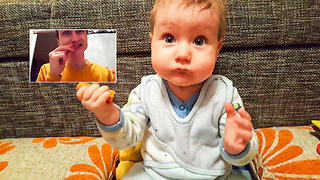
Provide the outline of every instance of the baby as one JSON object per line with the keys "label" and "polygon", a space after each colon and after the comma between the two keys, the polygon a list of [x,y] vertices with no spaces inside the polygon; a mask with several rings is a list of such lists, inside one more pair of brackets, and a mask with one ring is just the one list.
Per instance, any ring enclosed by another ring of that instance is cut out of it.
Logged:
{"label": "baby", "polygon": [[222,38],[225,26],[225,6],[223,1],[219,0],[157,0],[151,13],[151,33],[150,31],[152,65],[157,74],[143,77],[140,84],[129,95],[128,103],[121,109],[111,102],[106,101],[110,95],[108,87],[96,84],[81,87],[77,92],[77,96],[84,106],[95,114],[98,120],[97,124],[104,139],[112,146],[117,149],[126,149],[134,146],[141,140],[141,154],[144,162],[135,163],[123,179],[219,179],[232,178],[236,176],[232,171],[232,165],[244,165],[250,162],[256,154],[258,149],[258,142],[253,130],[250,114],[242,108],[243,104],[237,90],[229,79],[220,75],[212,75],[219,51],[222,46]]}

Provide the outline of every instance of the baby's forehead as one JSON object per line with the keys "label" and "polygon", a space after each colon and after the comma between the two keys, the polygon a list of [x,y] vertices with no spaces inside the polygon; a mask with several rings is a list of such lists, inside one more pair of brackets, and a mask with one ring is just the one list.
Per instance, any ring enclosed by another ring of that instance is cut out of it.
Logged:
{"label": "baby's forehead", "polygon": [[192,10],[194,14],[203,12],[204,11],[208,11],[210,12],[212,16],[214,16],[218,15],[219,17],[221,16],[218,4],[214,3],[214,1],[204,1],[180,0],[176,1],[174,0],[161,0],[158,4],[154,5],[157,6],[156,11],[154,15],[155,16],[157,16],[164,15],[162,14],[170,9],[176,13],[185,11],[186,10]]}
{"label": "baby's forehead", "polygon": [[[161,16],[165,16],[167,15],[169,11],[166,9],[171,9],[170,12],[175,15],[178,16],[178,13],[192,9],[192,14],[196,15],[205,16],[209,19],[210,17],[211,21],[209,22],[214,24],[215,28],[218,28],[219,39],[221,38],[224,33],[225,29],[225,4],[224,0],[156,0],[154,7],[150,14],[151,32],[153,32],[155,25],[160,23],[157,23],[159,16],[162,20]],[[208,17],[208,12],[210,12],[209,16]]]}
{"label": "baby's forehead", "polygon": [[[176,11],[171,7],[171,8],[167,9],[163,9],[158,12],[161,12],[157,15],[154,28],[159,32],[165,31],[170,32],[172,31],[175,32],[179,29],[184,29],[184,31],[193,32],[210,32],[210,33],[218,31],[220,23],[219,24],[219,19],[217,15],[213,15],[208,9],[200,12],[198,10],[194,11],[191,9],[180,9]],[[206,34],[208,33],[203,33]]]}
{"label": "baby's forehead", "polygon": [[200,7],[200,9],[214,9],[215,6],[219,4],[216,3],[216,0],[181,0],[158,0],[155,6],[158,6],[160,9],[160,7],[165,8],[169,6],[173,6],[175,5],[182,8],[193,7],[198,6],[196,7]]}
{"label": "baby's forehead", "polygon": [[155,16],[158,17],[170,16],[172,18],[178,18],[179,16],[182,18],[187,18],[190,16],[189,18],[198,17],[214,18],[215,19],[220,17],[220,14],[218,10],[213,6],[206,6],[202,4],[196,3],[179,3],[175,2],[175,3],[168,4],[170,3],[162,3],[162,5],[158,7]]}

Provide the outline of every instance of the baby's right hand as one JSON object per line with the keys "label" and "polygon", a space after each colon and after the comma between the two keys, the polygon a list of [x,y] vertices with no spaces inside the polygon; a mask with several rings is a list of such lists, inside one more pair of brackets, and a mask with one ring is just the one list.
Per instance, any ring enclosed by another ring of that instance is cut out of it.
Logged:
{"label": "baby's right hand", "polygon": [[79,88],[76,93],[77,97],[81,102],[84,107],[92,112],[96,115],[100,122],[106,125],[113,125],[117,123],[120,117],[120,113],[117,107],[113,104],[112,99],[110,101],[110,98],[111,94],[108,86],[101,86],[97,83],[93,83],[93,84],[84,85]]}

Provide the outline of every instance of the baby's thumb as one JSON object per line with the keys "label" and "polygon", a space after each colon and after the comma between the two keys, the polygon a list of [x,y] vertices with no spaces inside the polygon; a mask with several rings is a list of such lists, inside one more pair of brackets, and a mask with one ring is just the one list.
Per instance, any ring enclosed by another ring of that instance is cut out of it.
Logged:
{"label": "baby's thumb", "polygon": [[236,111],[230,102],[229,102],[225,103],[225,104],[224,108],[225,106],[225,110],[227,114],[227,118],[230,117],[231,117],[236,115]]}

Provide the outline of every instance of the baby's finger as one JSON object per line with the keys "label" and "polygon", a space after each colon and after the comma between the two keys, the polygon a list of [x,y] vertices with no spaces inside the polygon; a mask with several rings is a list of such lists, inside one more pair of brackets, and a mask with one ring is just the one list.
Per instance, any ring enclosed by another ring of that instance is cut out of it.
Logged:
{"label": "baby's finger", "polygon": [[107,103],[107,99],[108,100],[110,96],[110,92],[108,91],[106,91],[102,93],[99,97],[96,102],[99,104],[102,104]]}
{"label": "baby's finger", "polygon": [[234,108],[230,102],[226,102],[228,103],[225,103],[225,110],[227,114],[227,118],[231,117],[236,116],[236,112]]}
{"label": "baby's finger", "polygon": [[240,143],[242,143],[246,145],[252,138],[252,132],[250,131],[238,129],[240,130],[237,131],[238,139],[241,139]]}
{"label": "baby's finger", "polygon": [[109,90],[108,86],[101,86],[101,87],[94,91],[92,95],[91,99],[93,102],[97,101],[98,98],[105,92]]}
{"label": "baby's finger", "polygon": [[76,86],[77,91],[83,86],[90,86],[90,84],[86,82],[80,82],[77,86],[77,88]]}
{"label": "baby's finger", "polygon": [[237,124],[238,128],[241,129],[245,130],[250,131],[253,129],[253,125],[252,125],[251,121],[249,121],[245,118],[241,117],[237,116],[239,117],[234,118],[234,123]]}
{"label": "baby's finger", "polygon": [[241,117],[249,120],[250,121],[251,121],[251,117],[249,113],[245,110],[244,109],[240,109],[238,112],[238,113]]}
{"label": "baby's finger", "polygon": [[85,91],[89,86],[90,85],[86,85],[78,88],[77,86],[77,91],[76,95],[79,100],[82,101],[83,97],[83,95]]}
{"label": "baby's finger", "polygon": [[93,94],[100,86],[99,84],[93,84],[89,86],[84,93],[83,96],[82,100],[84,101],[88,101],[90,98],[91,100],[91,98]]}

